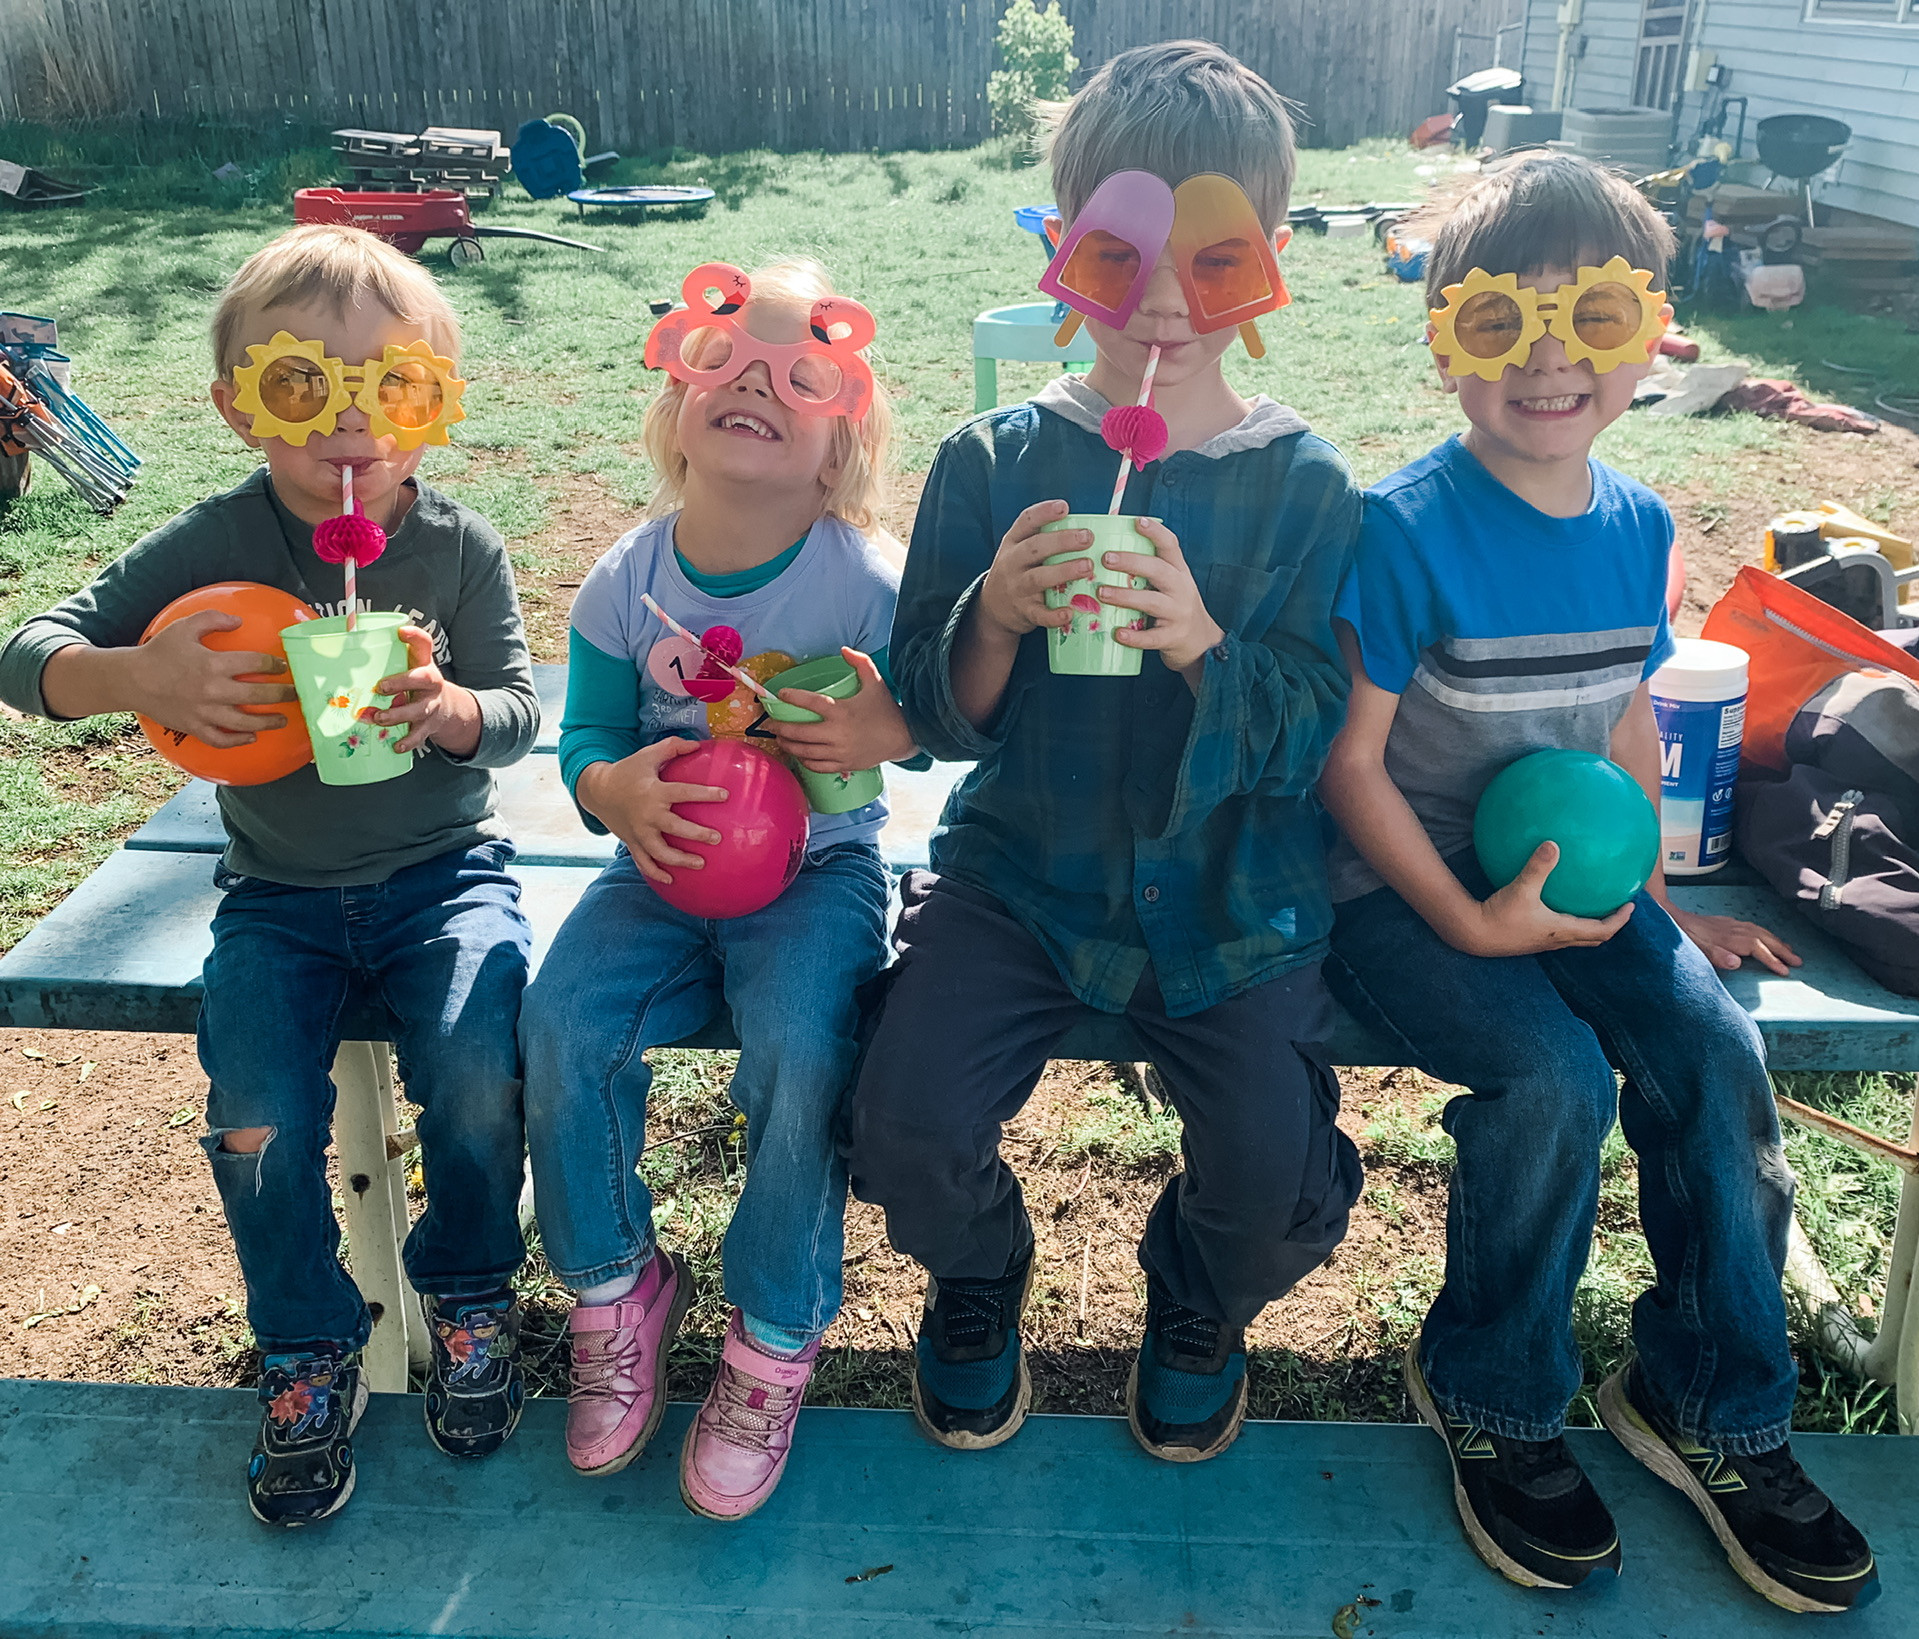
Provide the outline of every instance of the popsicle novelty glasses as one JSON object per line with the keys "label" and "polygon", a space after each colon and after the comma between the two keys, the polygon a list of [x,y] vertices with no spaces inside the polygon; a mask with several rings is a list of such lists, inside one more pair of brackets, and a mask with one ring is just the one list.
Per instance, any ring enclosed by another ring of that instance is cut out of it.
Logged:
{"label": "popsicle novelty glasses", "polygon": [[449,426],[466,418],[461,403],[465,384],[452,361],[436,354],[424,340],[401,347],[388,343],[381,356],[353,367],[327,354],[324,342],[298,339],[281,330],[267,343],[246,348],[251,362],[234,370],[234,410],[251,417],[253,434],[303,446],[311,435],[331,436],[342,412],[357,405],[367,416],[373,437],[394,437],[401,450],[412,451],[427,443],[447,445]]}
{"label": "popsicle novelty glasses", "polygon": [[735,380],[756,361],[766,365],[774,394],[790,409],[810,415],[845,416],[856,422],[864,419],[873,399],[873,376],[859,351],[872,341],[877,330],[871,313],[857,301],[837,295],[815,299],[808,315],[808,339],[788,344],[769,343],[751,334],[736,317],[751,299],[751,278],[735,265],[715,262],[695,267],[682,282],[683,307],[662,316],[648,335],[643,362],[688,385],[711,389]]}
{"label": "popsicle novelty glasses", "polygon": [[1291,302],[1279,272],[1275,248],[1249,199],[1234,180],[1218,173],[1195,174],[1174,188],[1152,172],[1121,171],[1105,178],[1075,216],[1038,287],[1074,309],[1059,329],[1055,343],[1064,347],[1086,316],[1121,330],[1137,309],[1160,253],[1170,245],[1192,328],[1201,335],[1237,326],[1251,356],[1262,357],[1265,349],[1253,319]]}
{"label": "popsicle novelty glasses", "polygon": [[1647,363],[1649,346],[1665,333],[1666,292],[1651,290],[1653,275],[1616,256],[1603,265],[1578,267],[1573,280],[1549,292],[1522,287],[1514,273],[1494,275],[1477,268],[1442,290],[1443,306],[1428,313],[1434,329],[1430,347],[1447,375],[1497,381],[1509,366],[1524,366],[1536,342],[1549,333],[1560,340],[1570,361],[1589,364],[1595,373],[1605,374],[1622,365]]}

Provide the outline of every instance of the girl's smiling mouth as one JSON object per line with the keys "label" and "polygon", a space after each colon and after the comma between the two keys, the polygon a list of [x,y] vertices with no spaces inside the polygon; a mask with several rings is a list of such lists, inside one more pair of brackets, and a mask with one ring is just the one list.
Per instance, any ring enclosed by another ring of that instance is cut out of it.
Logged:
{"label": "girl's smiling mouth", "polygon": [[767,423],[752,415],[736,411],[728,411],[715,418],[712,425],[719,430],[751,437],[763,441],[781,442],[781,435]]}

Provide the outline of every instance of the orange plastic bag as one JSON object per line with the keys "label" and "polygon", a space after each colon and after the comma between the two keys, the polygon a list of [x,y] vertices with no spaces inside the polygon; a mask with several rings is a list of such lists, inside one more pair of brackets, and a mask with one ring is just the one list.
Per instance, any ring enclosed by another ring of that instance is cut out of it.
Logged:
{"label": "orange plastic bag", "polygon": [[1804,590],[1753,567],[1745,567],[1707,617],[1701,636],[1741,648],[1750,656],[1750,677],[1741,760],[1783,775],[1790,771],[1784,738],[1797,712],[1820,690],[1847,671],[1901,675],[1919,684],[1919,660]]}

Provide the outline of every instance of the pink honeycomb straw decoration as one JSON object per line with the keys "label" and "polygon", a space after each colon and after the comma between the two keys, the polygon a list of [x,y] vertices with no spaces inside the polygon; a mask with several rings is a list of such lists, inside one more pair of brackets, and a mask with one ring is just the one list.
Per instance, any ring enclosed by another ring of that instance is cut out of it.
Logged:
{"label": "pink honeycomb straw decoration", "polygon": [[1169,439],[1169,431],[1163,417],[1148,405],[1162,349],[1156,345],[1150,349],[1138,399],[1134,405],[1117,405],[1110,408],[1101,419],[1101,433],[1109,447],[1121,453],[1121,461],[1108,515],[1119,515],[1128,476],[1134,466],[1147,464],[1163,455]]}
{"label": "pink honeycomb straw decoration", "polygon": [[345,625],[348,632],[356,629],[357,601],[356,571],[359,564],[372,564],[385,550],[388,536],[382,527],[366,517],[362,506],[354,500],[352,489],[352,466],[342,467],[342,515],[322,521],[315,529],[313,542],[315,553],[324,562],[344,565]]}

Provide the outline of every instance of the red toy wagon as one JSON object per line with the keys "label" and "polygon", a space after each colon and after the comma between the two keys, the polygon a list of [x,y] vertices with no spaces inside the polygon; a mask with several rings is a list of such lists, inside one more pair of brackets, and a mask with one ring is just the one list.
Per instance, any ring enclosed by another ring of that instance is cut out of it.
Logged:
{"label": "red toy wagon", "polygon": [[293,198],[296,224],[348,225],[365,229],[409,254],[418,253],[430,239],[449,238],[448,259],[455,268],[484,261],[483,238],[531,239],[599,253],[605,248],[535,230],[474,225],[465,193],[449,190],[404,193],[356,191],[329,187],[297,190]]}

